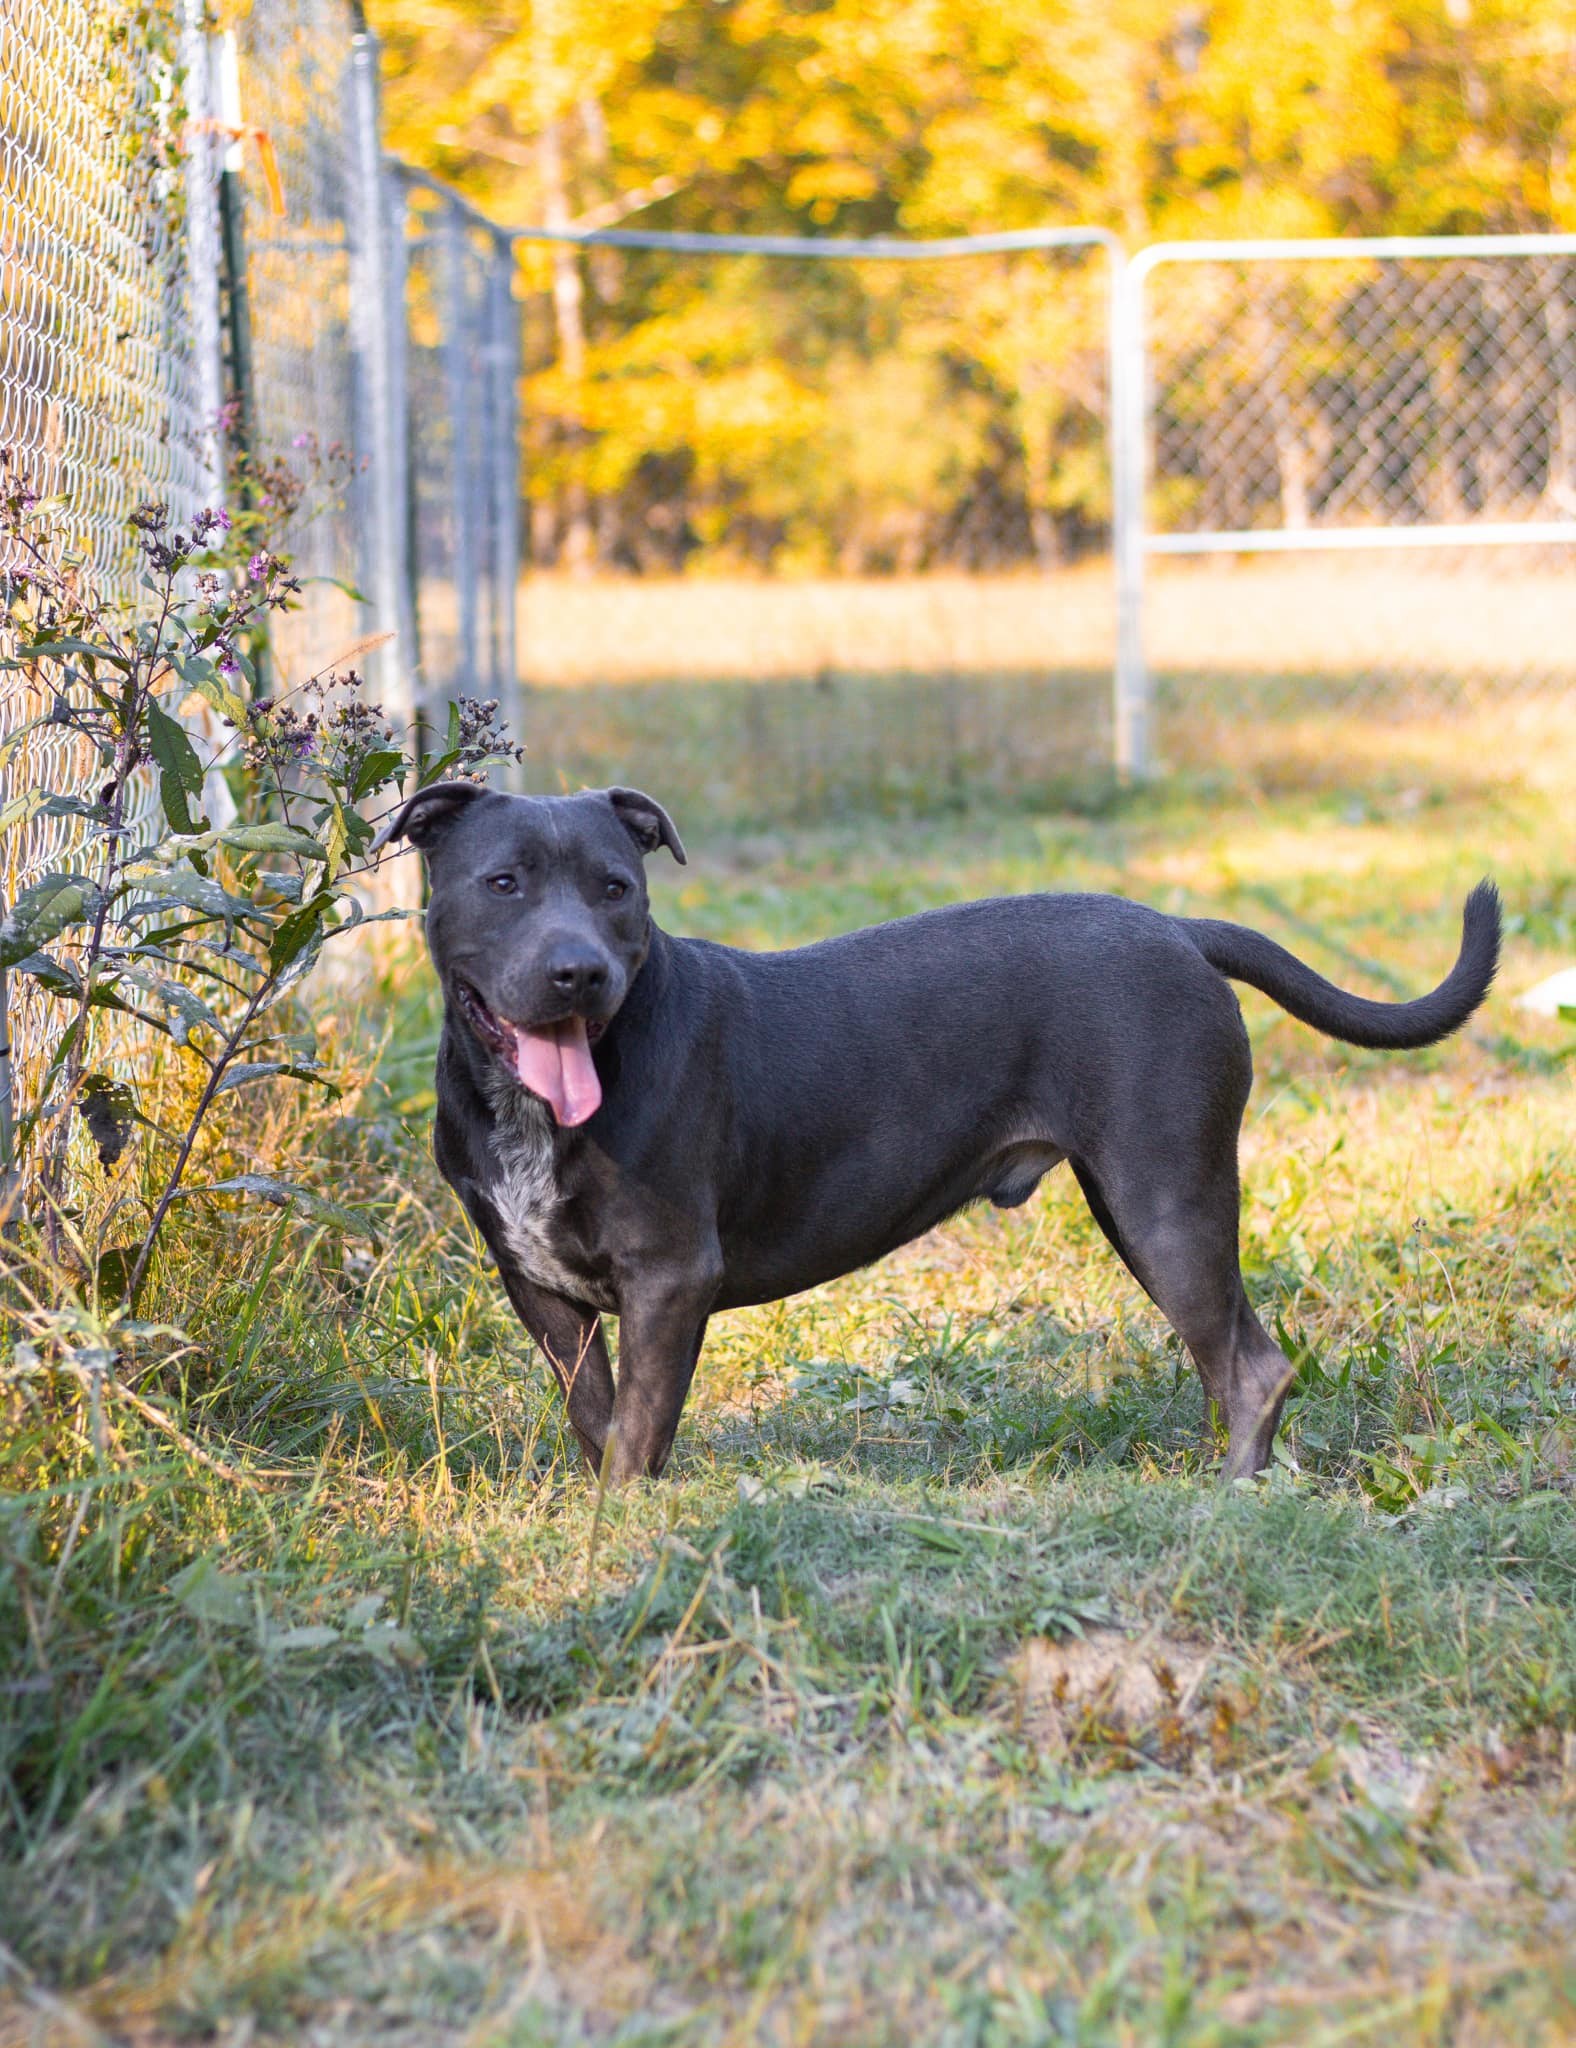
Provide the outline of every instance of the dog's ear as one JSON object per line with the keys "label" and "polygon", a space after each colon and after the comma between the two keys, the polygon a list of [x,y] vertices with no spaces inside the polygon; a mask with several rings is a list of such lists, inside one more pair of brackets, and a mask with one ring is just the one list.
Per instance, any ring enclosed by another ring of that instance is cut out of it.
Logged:
{"label": "dog's ear", "polygon": [[674,824],[663,806],[642,792],[626,788],[611,788],[606,793],[617,815],[645,855],[654,852],[658,846],[666,846],[679,864],[687,864],[686,854]]}
{"label": "dog's ear", "polygon": [[416,792],[380,831],[374,844],[376,849],[404,838],[426,854],[447,827],[475,801],[489,793],[485,786],[467,781],[444,781],[432,784]]}

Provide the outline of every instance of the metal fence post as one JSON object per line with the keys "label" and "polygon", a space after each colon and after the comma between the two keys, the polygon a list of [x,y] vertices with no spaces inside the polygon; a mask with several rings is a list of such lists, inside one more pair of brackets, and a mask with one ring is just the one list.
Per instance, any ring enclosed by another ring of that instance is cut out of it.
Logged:
{"label": "metal fence post", "polygon": [[389,620],[397,635],[394,650],[410,718],[419,720],[424,712],[416,564],[414,547],[415,477],[411,459],[410,424],[407,201],[406,186],[394,161],[381,157],[382,246],[385,254],[381,323],[388,353],[389,399],[387,418],[389,476],[388,511],[394,527],[392,558],[398,579]]}
{"label": "metal fence post", "polygon": [[452,571],[457,621],[458,661],[452,689],[474,690],[479,674],[479,570],[476,541],[477,520],[473,470],[474,411],[472,377],[472,312],[467,283],[467,222],[458,205],[445,206],[440,227],[445,314],[442,344],[445,385],[452,432],[453,550]]}
{"label": "metal fence post", "polygon": [[216,104],[212,66],[213,50],[205,26],[206,0],[184,0],[180,31],[189,134],[185,149],[186,237],[185,257],[196,381],[197,418],[191,422],[202,472],[200,495],[205,505],[221,505],[225,480],[220,418],[224,401],[224,347],[221,273],[223,263],[219,209],[219,143],[215,134]]}
{"label": "metal fence post", "polygon": [[1144,619],[1147,496],[1148,368],[1144,317],[1145,251],[1129,262],[1113,248],[1111,344],[1113,507],[1113,546],[1117,619],[1114,682],[1114,750],[1116,771],[1123,780],[1140,780],[1152,772],[1153,684],[1146,657]]}
{"label": "metal fence post", "polygon": [[397,379],[388,273],[388,242],[378,98],[378,50],[375,36],[364,30],[352,38],[350,65],[352,291],[350,308],[357,449],[369,462],[360,497],[367,630],[393,630],[395,641],[375,651],[369,664],[380,696],[397,723],[408,724],[415,716],[411,648],[401,642],[401,591],[405,582],[403,505],[405,486],[400,463],[402,437],[393,424],[403,402]]}
{"label": "metal fence post", "polygon": [[487,282],[488,348],[490,394],[487,444],[482,453],[490,475],[493,504],[491,581],[493,598],[492,689],[499,700],[503,721],[517,742],[522,736],[523,703],[516,648],[516,601],[519,564],[519,482],[518,427],[519,312],[513,297],[514,254],[512,240],[500,235],[489,264]]}
{"label": "metal fence post", "polygon": [[[233,402],[234,414],[226,432],[230,447],[245,456],[256,456],[256,397],[243,196],[241,188],[243,115],[236,31],[228,28],[220,36],[216,56],[216,92],[218,120],[228,135],[220,159],[217,202],[220,239],[224,336],[229,384],[228,399]],[[244,478],[240,489],[244,498],[251,488]]]}

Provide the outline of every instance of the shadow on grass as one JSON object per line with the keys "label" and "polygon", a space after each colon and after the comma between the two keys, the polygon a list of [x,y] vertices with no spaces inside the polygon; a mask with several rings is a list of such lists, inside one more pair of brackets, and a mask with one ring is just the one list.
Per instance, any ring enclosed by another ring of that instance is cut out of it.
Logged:
{"label": "shadow on grass", "polygon": [[[649,784],[673,810],[722,829],[882,815],[921,815],[979,804],[1104,809],[1119,795],[1113,764],[1112,677],[1109,670],[1050,666],[1035,670],[863,672],[829,667],[803,678],[698,680],[660,676],[644,682],[525,689],[526,789],[539,792],[623,782]],[[1389,785],[1423,773],[1477,790],[1504,778],[1498,764],[1467,747],[1442,768],[1439,732],[1483,713],[1555,702],[1551,693],[1506,693],[1498,680],[1400,671],[1269,673],[1202,668],[1156,678],[1155,739],[1159,761],[1193,778],[1268,779],[1292,786]]]}
{"label": "shadow on grass", "polygon": [[867,812],[897,814],[931,811],[983,800],[1022,802],[1101,790],[1111,784],[1110,677],[1096,671],[1055,669],[990,673],[849,673],[828,668],[804,679],[695,681],[662,679],[644,683],[527,690],[522,725],[529,747],[525,787],[536,792],[639,780],[650,785],[679,816],[706,817],[713,826],[745,828],[759,821],[809,821]]}

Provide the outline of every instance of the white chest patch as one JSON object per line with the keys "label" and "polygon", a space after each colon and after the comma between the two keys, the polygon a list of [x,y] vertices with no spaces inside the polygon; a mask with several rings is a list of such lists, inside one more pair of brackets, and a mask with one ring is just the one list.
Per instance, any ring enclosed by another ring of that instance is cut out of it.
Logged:
{"label": "white chest patch", "polygon": [[546,1105],[500,1074],[487,1080],[487,1095],[495,1120],[490,1145],[498,1170],[486,1193],[499,1218],[507,1247],[524,1275],[538,1286],[603,1309],[615,1306],[602,1285],[570,1270],[554,1250],[552,1224],[562,1202],[554,1168],[551,1115]]}

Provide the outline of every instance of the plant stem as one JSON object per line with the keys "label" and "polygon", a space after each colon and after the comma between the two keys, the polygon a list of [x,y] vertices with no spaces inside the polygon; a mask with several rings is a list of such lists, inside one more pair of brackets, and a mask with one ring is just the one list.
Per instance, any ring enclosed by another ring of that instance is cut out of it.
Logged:
{"label": "plant stem", "polygon": [[179,1191],[180,1184],[205,1118],[225,1073],[266,996],[272,992],[277,976],[271,975],[258,988],[213,1063],[207,1081],[178,1148],[177,1155],[153,1214],[125,1292],[128,1305],[134,1306],[151,1255],[168,1212]]}

